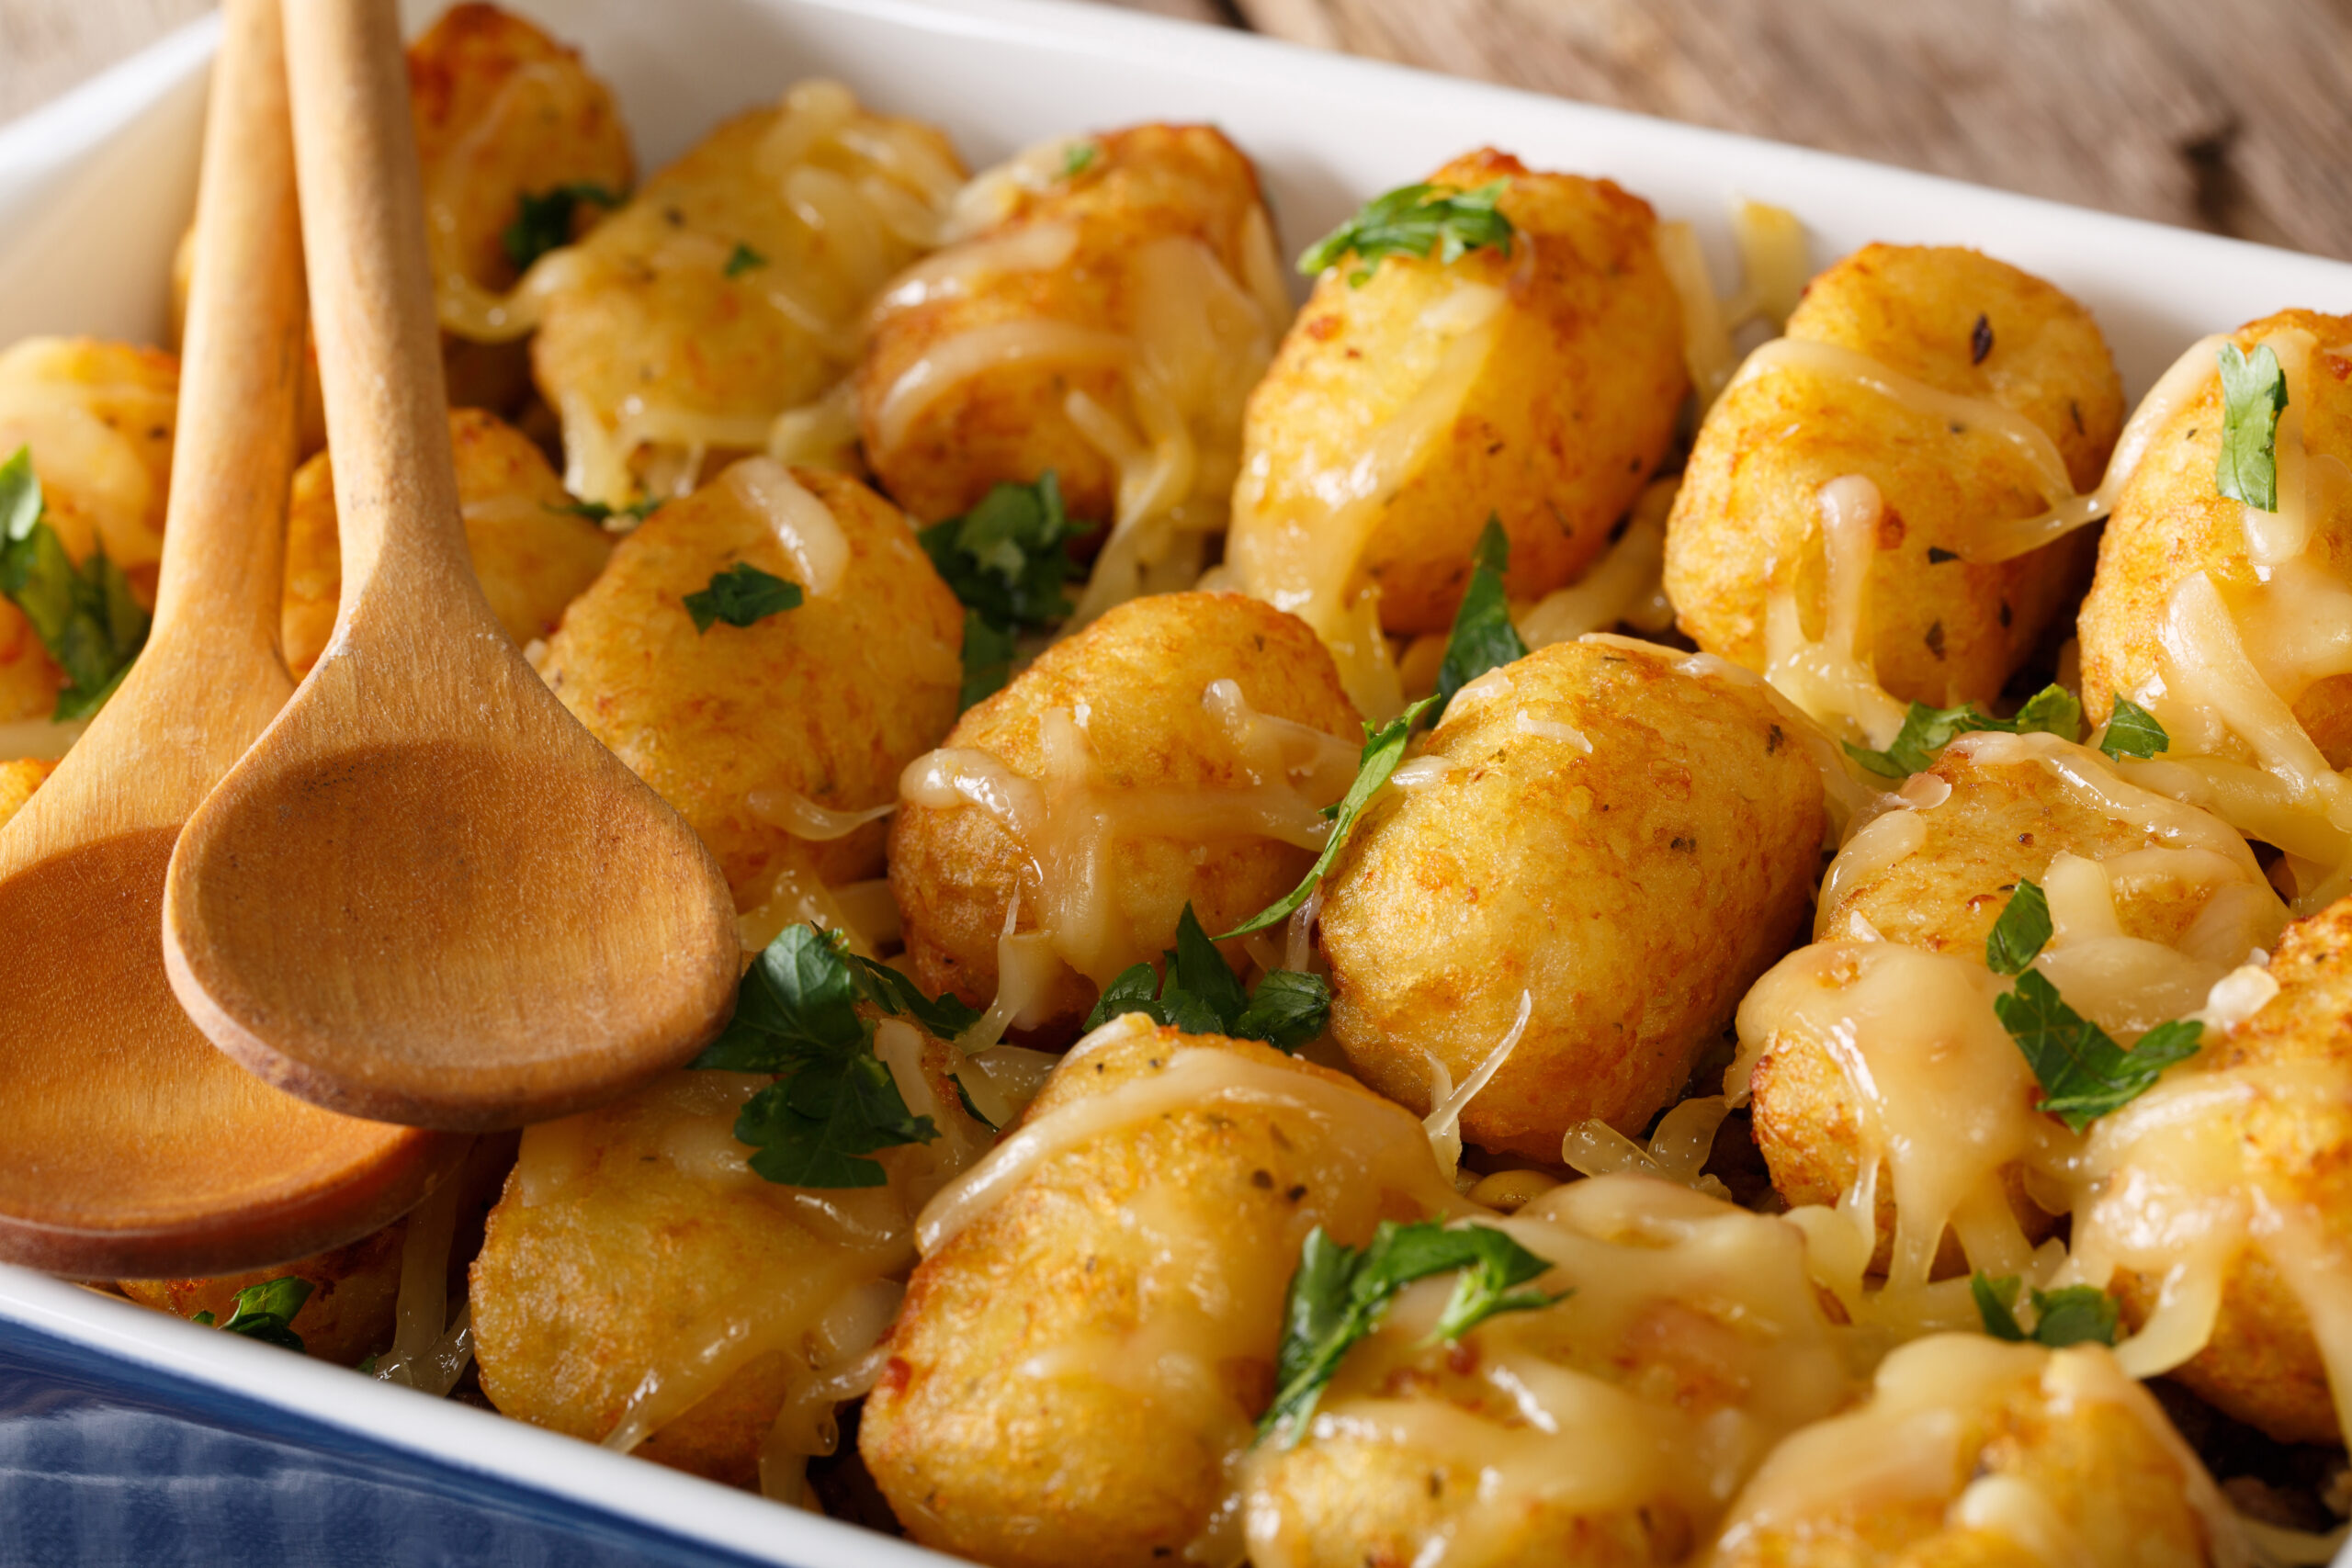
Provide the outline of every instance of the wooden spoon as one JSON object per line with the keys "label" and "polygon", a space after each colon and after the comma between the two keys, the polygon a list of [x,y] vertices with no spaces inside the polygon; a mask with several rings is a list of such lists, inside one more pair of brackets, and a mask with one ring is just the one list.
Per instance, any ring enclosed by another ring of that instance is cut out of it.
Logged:
{"label": "wooden spoon", "polygon": [[334,463],[343,566],[340,612],[330,647],[276,721],[189,819],[172,859],[164,905],[166,963],[179,1000],[215,1043],[264,1078],[320,1105],[385,1120],[472,1132],[549,1118],[612,1099],[691,1056],[721,1024],[741,969],[732,902],[717,865],[692,829],[565,712],[498,626],[470,571],[455,482],[407,85],[393,0],[306,0],[287,6],[288,49],[304,239]]}
{"label": "wooden spoon", "polygon": [[300,248],[277,0],[232,0],[208,108],[186,359],[156,613],[143,654],[79,743],[0,836],[0,1258],[81,1276],[148,1277],[241,1271],[320,1250],[379,1228],[413,1205],[462,1150],[463,1140],[334,1115],[266,1088],[214,1050],[180,1010],[166,982],[158,924],[168,858],[182,822],[285,702],[292,684],[277,650],[284,527],[303,336]]}

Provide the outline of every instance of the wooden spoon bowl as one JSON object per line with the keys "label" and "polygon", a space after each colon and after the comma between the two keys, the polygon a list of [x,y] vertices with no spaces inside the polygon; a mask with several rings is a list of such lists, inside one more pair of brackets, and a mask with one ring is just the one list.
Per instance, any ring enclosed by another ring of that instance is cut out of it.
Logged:
{"label": "wooden spoon bowl", "polygon": [[285,702],[293,686],[276,650],[284,513],[294,454],[294,407],[302,347],[300,268],[277,0],[232,0],[209,111],[183,397],[155,620],[141,660],[74,750],[0,835],[0,1258],[84,1277],[148,1277],[243,1271],[322,1250],[382,1226],[413,1204],[462,1152],[463,1140],[337,1116],[268,1089],[216,1051],[178,1008],[166,980],[159,926],[166,868],[182,821]]}
{"label": "wooden spoon bowl", "polygon": [[563,709],[503,633],[475,582],[465,545],[449,441],[418,169],[394,0],[288,5],[287,32],[302,220],[334,466],[344,572],[338,620],[331,644],[286,709],[188,821],[172,861],[164,915],[167,966],[179,1000],[215,1043],[266,1080],[330,1109],[415,1124],[474,1132],[550,1118],[612,1099],[691,1056],[722,1023],[741,968],[731,897],[695,831]]}

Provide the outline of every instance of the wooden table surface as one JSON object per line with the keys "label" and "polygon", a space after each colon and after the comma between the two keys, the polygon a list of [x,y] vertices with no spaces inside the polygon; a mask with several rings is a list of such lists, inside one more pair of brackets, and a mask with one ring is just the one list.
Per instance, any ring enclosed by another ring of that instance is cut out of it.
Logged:
{"label": "wooden table surface", "polygon": [[[1099,0],[1500,82],[1911,166],[2064,200],[2352,259],[2352,0]],[[208,8],[207,0],[0,0],[0,120],[22,112]]]}

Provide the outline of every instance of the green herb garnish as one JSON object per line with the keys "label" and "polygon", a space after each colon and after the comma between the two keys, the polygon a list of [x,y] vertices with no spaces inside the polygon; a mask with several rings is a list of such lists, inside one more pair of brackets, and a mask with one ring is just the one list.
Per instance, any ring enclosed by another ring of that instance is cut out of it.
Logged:
{"label": "green herb garnish", "polygon": [[1961,733],[1992,731],[2018,734],[2046,731],[2072,742],[2081,734],[2081,708],[2074,694],[2053,683],[2030,697],[2010,719],[1996,718],[1972,705],[1939,709],[1913,701],[1895,738],[1884,750],[1871,750],[1846,742],[1843,749],[1859,765],[1881,776],[1900,780],[1932,766],[1939,751]]}
{"label": "green herb garnish", "polygon": [[[303,1340],[289,1328],[290,1322],[316,1288],[311,1281],[289,1275],[243,1289],[235,1294],[231,1316],[219,1325],[220,1329],[300,1352],[305,1348]],[[209,1312],[198,1312],[190,1321],[208,1326],[214,1325],[214,1315]]]}
{"label": "green herb garnish", "polygon": [[2169,747],[2169,736],[2162,724],[2150,711],[2118,694],[2113,700],[2109,720],[2098,748],[2111,760],[2127,756],[2145,760],[2164,753]]}
{"label": "green herb garnish", "polygon": [[545,509],[555,513],[580,516],[601,525],[616,516],[640,522],[664,504],[662,500],[650,498],[618,506],[597,501],[576,501],[547,504]]}
{"label": "green herb garnish", "polygon": [[1056,472],[1048,469],[1032,485],[997,483],[968,513],[925,527],[919,540],[957,600],[1001,630],[1040,629],[1069,615],[1073,608],[1062,589],[1080,569],[1069,553],[1069,541],[1099,526],[1096,523],[1071,520],[1067,515]]}
{"label": "green herb garnish", "polygon": [[2265,512],[2277,511],[2276,433],[2279,417],[2290,397],[2282,368],[2269,345],[2259,344],[2249,356],[2232,343],[2224,343],[2219,350],[2218,360],[2224,401],[2224,422],[2215,479],[2218,492]]}
{"label": "green herb garnish", "polygon": [[1971,1291],[1986,1335],[2010,1342],[2034,1342],[2055,1349],[2086,1342],[2113,1346],[2120,1325],[2118,1303],[2101,1290],[2082,1284],[2046,1292],[2035,1288],[2028,1293],[2034,1323],[2030,1330],[2021,1325],[2016,1311],[2022,1280],[2017,1276],[1990,1278],[1980,1272],[1972,1276]]}
{"label": "green herb garnish", "polygon": [[1436,716],[1440,720],[1461,688],[1489,671],[1526,657],[1529,649],[1512,622],[1505,592],[1510,543],[1497,516],[1490,514],[1475,547],[1473,570],[1451,630],[1438,677]]}
{"label": "green herb garnish", "polygon": [[1349,274],[1350,286],[1360,288],[1371,278],[1379,260],[1391,255],[1427,257],[1434,254],[1440,264],[1450,264],[1473,248],[1490,247],[1509,256],[1515,229],[1497,206],[1510,182],[1498,180],[1468,191],[1448,191],[1429,184],[1407,186],[1375,198],[1301,256],[1297,270],[1309,276],[1320,273],[1345,255],[1353,254],[1358,265]]}
{"label": "green herb garnish", "polygon": [[731,279],[743,273],[767,265],[767,257],[745,243],[739,242],[734,246],[722,267],[722,276]]}
{"label": "green herb garnish", "polygon": [[2022,880],[1986,940],[1986,963],[1995,972],[2017,976],[2014,991],[1994,998],[1995,1012],[2027,1060],[2044,1091],[2035,1109],[2059,1116],[2075,1133],[2147,1091],[2167,1068],[2197,1054],[2203,1027],[2194,1020],[2177,1020],[2156,1025],[2128,1049],[2065,1003],[2052,982],[2029,966],[2052,934],[2046,897],[2036,884]]}
{"label": "green herb garnish", "polygon": [[58,722],[86,718],[99,710],[121,682],[146,640],[152,619],[132,596],[126,576],[108,558],[100,540],[79,568],[69,558],[56,531],[45,520],[45,499],[28,448],[22,446],[0,468],[0,594],[17,605],[68,682],[57,696],[51,717]]}
{"label": "green herb garnish", "polygon": [[959,713],[993,694],[1009,683],[1017,649],[1015,635],[990,624],[978,611],[966,608],[962,652],[963,677],[959,694]]}
{"label": "green herb garnish", "polygon": [[873,1052],[874,1024],[855,1010],[860,998],[892,1012],[902,1010],[903,994],[851,957],[843,938],[806,924],[786,928],[763,952],[741,982],[734,1017],[690,1067],[781,1075],[742,1107],[733,1136],[754,1150],[747,1162],[757,1174],[776,1184],[825,1189],[876,1187],[888,1180],[883,1166],[865,1156],[885,1148],[931,1141],[939,1134],[931,1118],[912,1114],[888,1068]]}
{"label": "green herb garnish", "polygon": [[1498,1229],[1476,1224],[1452,1228],[1434,1219],[1408,1224],[1384,1220],[1368,1246],[1360,1249],[1335,1243],[1319,1225],[1306,1236],[1284,1303],[1284,1334],[1277,1355],[1277,1395],[1258,1424],[1261,1438],[1283,1427],[1284,1446],[1295,1439],[1349,1348],[1376,1328],[1395,1296],[1414,1280],[1452,1270],[1464,1271],[1430,1341],[1456,1340],[1495,1314],[1545,1307],[1564,1298],[1528,1285],[1553,1266]]}
{"label": "green herb garnish", "polygon": [[775,576],[741,560],[711,577],[706,590],[684,595],[682,603],[701,635],[718,621],[743,629],[771,615],[798,607],[805,597],[799,584]]}
{"label": "green herb garnish", "polygon": [[1414,726],[1438,702],[1435,694],[1410,705],[1404,712],[1382,726],[1364,724],[1365,743],[1360,754],[1359,773],[1342,800],[1323,811],[1333,822],[1332,829],[1313,866],[1295,888],[1242,925],[1215,940],[1222,941],[1266,929],[1284,919],[1305,901],[1335,860],[1357,819],[1400,764]]}
{"label": "green herb garnish", "polygon": [[536,194],[523,193],[518,196],[516,218],[501,233],[504,252],[518,272],[526,272],[546,253],[571,244],[575,214],[581,203],[587,202],[610,209],[620,206],[625,197],[598,183],[582,181],[560,185]]}
{"label": "green herb garnish", "polygon": [[1101,150],[1098,144],[1091,141],[1082,141],[1070,146],[1065,151],[1062,170],[1062,179],[1074,180],[1089,169],[1099,158]]}
{"label": "green herb garnish", "polygon": [[1331,992],[1320,976],[1280,969],[1264,975],[1255,994],[1246,994],[1242,983],[1201,926],[1189,902],[1179,918],[1176,948],[1163,952],[1164,977],[1148,963],[1135,964],[1112,980],[1085,1023],[1089,1031],[1127,1012],[1139,1012],[1187,1032],[1260,1040],[1290,1054],[1319,1035],[1328,1019]]}

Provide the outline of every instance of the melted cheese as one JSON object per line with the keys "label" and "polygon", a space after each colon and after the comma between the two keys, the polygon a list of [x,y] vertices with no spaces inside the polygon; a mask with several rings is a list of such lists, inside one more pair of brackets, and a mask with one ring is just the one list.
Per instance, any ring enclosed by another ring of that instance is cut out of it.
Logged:
{"label": "melted cheese", "polygon": [[458,1211],[464,1198],[463,1185],[453,1173],[408,1216],[403,1235],[393,1344],[380,1358],[374,1375],[381,1381],[415,1388],[437,1397],[446,1396],[458,1382],[471,1356],[470,1306],[462,1309],[454,1323],[448,1317],[447,1280]]}
{"label": "melted cheese", "polygon": [[799,583],[810,597],[823,597],[837,591],[852,555],[845,534],[829,509],[796,479],[783,465],[767,457],[752,457],[729,468],[721,481],[742,506],[766,520],[784,553],[792,560]]}
{"label": "melted cheese", "polygon": [[2083,1346],[2054,1352],[1967,1333],[1920,1339],[1890,1354],[1878,1370],[1873,1395],[1862,1408],[1798,1431],[1770,1455],[1742,1495],[1716,1542],[1717,1555],[1731,1560],[1781,1561],[1782,1551],[1810,1538],[1813,1521],[1865,1520],[1876,1513],[1941,1505],[1946,1528],[1980,1528],[2004,1536],[2031,1560],[2062,1568],[2082,1562],[2055,1503],[2018,1470],[1993,1468],[1986,1445],[2007,1408],[2034,1404],[2059,1419],[2088,1404],[2110,1406],[2128,1414],[2177,1465],[2180,1491],[2206,1525],[2209,1551],[2217,1568],[2241,1568],[2252,1561],[2245,1540],[2218,1490],[2149,1394],[2119,1370],[2115,1359],[2099,1347]]}
{"label": "melted cheese", "polygon": [[1569,1129],[1563,1138],[1561,1160],[1587,1178],[1628,1173],[1656,1178],[1714,1198],[1729,1201],[1731,1194],[1721,1179],[1703,1173],[1716,1133],[1730,1110],[1727,1099],[1721,1095],[1689,1098],[1662,1116],[1646,1144],[1637,1143],[1598,1119],[1589,1119]]}
{"label": "melted cheese", "polygon": [[1020,900],[1060,959],[1102,987],[1130,964],[1158,956],[1159,933],[1137,933],[1117,897],[1108,868],[1119,842],[1150,837],[1208,843],[1262,838],[1318,850],[1329,833],[1322,807],[1344,795],[1356,769],[1356,750],[1317,729],[1250,711],[1235,682],[1219,680],[1204,690],[1202,703],[1222,729],[1248,784],[1227,789],[1120,788],[1102,779],[1085,728],[1070,709],[1051,709],[1041,717],[1042,777],[1025,777],[989,752],[958,747],[932,751],[910,763],[899,780],[901,800],[932,809],[983,809],[1000,824],[1023,850]]}
{"label": "melted cheese", "polygon": [[1513,607],[1512,617],[1530,650],[1627,623],[1645,632],[1661,632],[1672,624],[1673,610],[1661,587],[1666,521],[1680,482],[1678,477],[1652,481],[1637,502],[1623,532],[1577,581],[1528,605]]}
{"label": "melted cheese", "polygon": [[[1234,490],[1235,528],[1228,544],[1228,566],[1239,588],[1307,621],[1332,652],[1350,696],[1361,712],[1376,723],[1394,716],[1404,705],[1401,683],[1380,625],[1377,589],[1363,580],[1363,557],[1394,495],[1453,424],[1500,339],[1509,288],[1454,277],[1442,298],[1424,313],[1405,351],[1420,361],[1417,389],[1363,442],[1326,455],[1322,468],[1285,477],[1283,503],[1269,501],[1271,455],[1259,453]],[[1532,265],[1532,247],[1521,247],[1522,265]]]}
{"label": "melted cheese", "polygon": [[1778,574],[1768,588],[1766,609],[1766,679],[1815,720],[1831,728],[1849,728],[1879,749],[1890,743],[1901,727],[1905,708],[1879,686],[1869,646],[1866,613],[1868,581],[1883,513],[1883,501],[1874,482],[1860,475],[1846,475],[1825,485],[1817,494],[1826,561],[1825,623],[1820,637],[1807,637],[1803,628],[1793,572]]}
{"label": "melted cheese", "polygon": [[1731,222],[1742,262],[1743,285],[1728,300],[1717,297],[1694,229],[1686,221],[1669,221],[1657,226],[1659,256],[1681,305],[1685,364],[1702,414],[1730,384],[1738,364],[1732,335],[1742,326],[1760,319],[1778,333],[1801,298],[1811,266],[1803,224],[1787,209],[1743,199],[1732,207]]}
{"label": "melted cheese", "polygon": [[[1420,1281],[1398,1298],[1377,1330],[1350,1351],[1308,1427],[1300,1453],[1337,1444],[1405,1450],[1444,1479],[1452,1506],[1426,1509],[1426,1535],[1403,1543],[1400,1560],[1476,1568],[1529,1561],[1532,1548],[1570,1539],[1569,1514],[1606,1521],[1637,1515],[1674,1561],[1701,1541],[1754,1468],[1786,1433],[1829,1414],[1851,1395],[1849,1335],[1825,1318],[1806,1273],[1803,1238],[1787,1224],[1638,1177],[1610,1176],[1555,1188],[1494,1224],[1555,1266],[1541,1285],[1571,1292],[1554,1306],[1490,1318],[1456,1348],[1428,1340],[1454,1285],[1449,1277]],[[1253,1452],[1243,1473],[1250,1559],[1259,1568],[1279,1568],[1336,1557],[1330,1540],[1311,1539],[1292,1491],[1293,1453],[1269,1445]],[[1539,1509],[1555,1521],[1532,1541],[1525,1533]]]}

